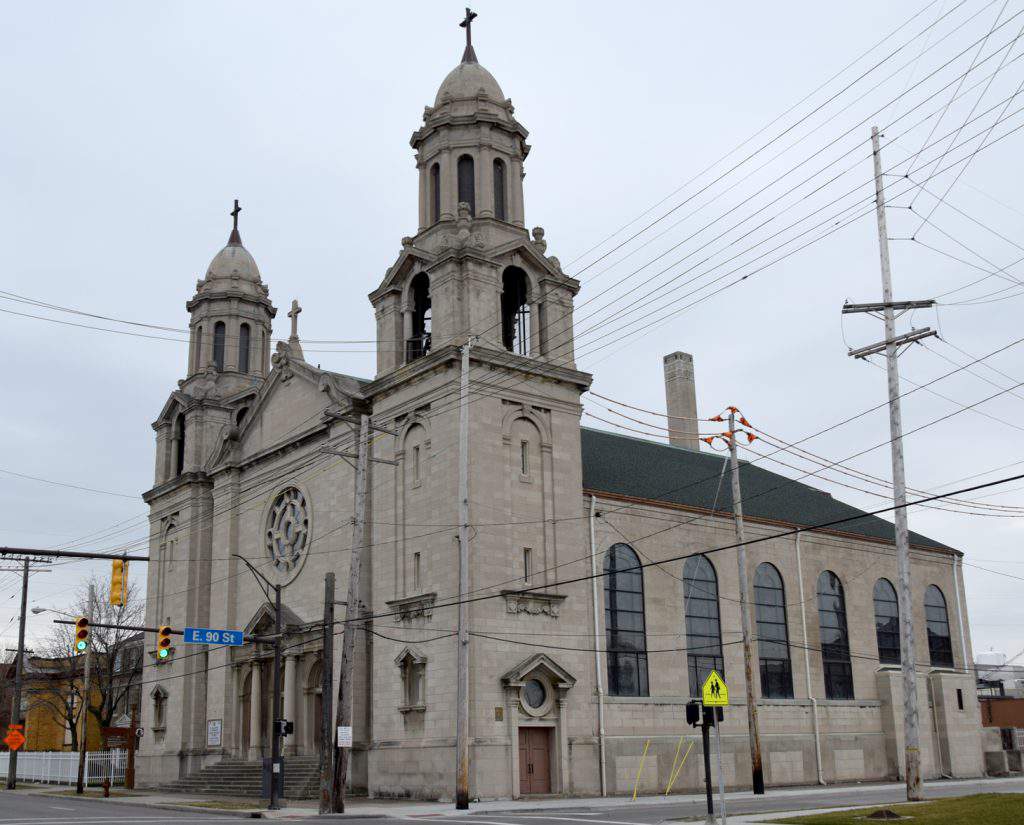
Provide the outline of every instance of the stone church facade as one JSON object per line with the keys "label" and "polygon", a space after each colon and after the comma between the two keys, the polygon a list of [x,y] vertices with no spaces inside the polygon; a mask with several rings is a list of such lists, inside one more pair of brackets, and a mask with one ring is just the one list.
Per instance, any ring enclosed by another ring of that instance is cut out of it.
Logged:
{"label": "stone church facade", "polygon": [[[722,727],[726,784],[744,786],[750,778],[734,551],[711,552],[732,542],[731,502],[720,455],[702,451],[689,422],[696,410],[692,363],[680,352],[665,358],[667,398],[680,433],[667,445],[581,428],[581,399],[592,379],[574,363],[572,312],[579,285],[547,251],[543,229],[526,229],[523,183],[527,133],[498,84],[468,46],[462,62],[446,77],[411,141],[419,177],[418,227],[369,297],[377,322],[377,375],[367,380],[320,369],[304,359],[293,302],[291,338],[272,344],[275,306],[236,225],[189,300],[191,341],[186,374],[156,419],[155,485],[144,495],[152,515],[146,623],[243,629],[257,635],[273,628],[274,609],[242,558],[284,587],[283,715],[296,723],[285,757],[318,753],[324,575],[334,571],[344,599],[353,542],[354,469],[338,452],[353,451],[359,414],[371,415],[372,433],[360,608],[366,617],[356,639],[352,786],[376,796],[451,798],[454,794],[458,568],[460,347],[471,340],[469,426],[470,595],[470,664],[471,798],[627,793],[639,772],[642,792],[665,790],[680,741],[698,743],[672,787],[689,792],[702,786],[699,733],[685,725],[684,705],[713,666],[725,676],[733,701]],[[885,586],[897,579],[891,525],[868,516],[837,527],[760,541],[747,550],[759,648],[758,698],[767,785],[896,778],[902,756],[898,635],[892,651],[893,606]],[[158,784],[227,761],[268,757],[273,651],[265,644],[209,649],[178,644],[167,662],[146,657],[139,784]],[[977,776],[982,773],[980,732],[958,551],[916,534],[912,550],[925,775]],[[826,494],[747,464],[742,469],[748,540],[860,513]]]}

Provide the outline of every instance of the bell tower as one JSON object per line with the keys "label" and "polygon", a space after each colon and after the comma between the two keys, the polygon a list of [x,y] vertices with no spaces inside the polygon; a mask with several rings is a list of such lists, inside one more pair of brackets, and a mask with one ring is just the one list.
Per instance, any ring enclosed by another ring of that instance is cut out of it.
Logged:
{"label": "bell tower", "polygon": [[203,277],[197,281],[195,296],[185,305],[190,314],[190,339],[187,381],[210,370],[230,379],[224,390],[239,388],[266,377],[270,368],[271,326],[276,310],[269,298],[269,289],[262,281],[254,258],[243,245],[238,226],[240,203],[235,199],[232,212],[233,226],[226,246],[216,254]]}
{"label": "bell tower", "polygon": [[463,20],[467,40],[461,61],[442,81],[432,105],[424,108],[422,124],[411,137],[419,177],[417,234],[402,239],[402,252],[370,299],[376,311],[378,334],[378,376],[392,372],[443,347],[473,338],[480,346],[535,361],[573,368],[572,303],[580,285],[564,273],[557,258],[547,255],[543,228],[526,229],[523,183],[528,131],[514,116],[515,109],[492,74],[479,63],[472,41],[472,12]]}

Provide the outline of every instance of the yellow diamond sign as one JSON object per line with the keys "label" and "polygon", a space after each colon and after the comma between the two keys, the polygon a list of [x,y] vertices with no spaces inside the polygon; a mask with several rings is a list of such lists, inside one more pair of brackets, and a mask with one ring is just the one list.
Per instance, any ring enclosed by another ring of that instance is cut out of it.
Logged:
{"label": "yellow diamond sign", "polygon": [[729,700],[728,687],[716,671],[713,670],[705,681],[702,690],[702,703],[706,706],[729,706]]}

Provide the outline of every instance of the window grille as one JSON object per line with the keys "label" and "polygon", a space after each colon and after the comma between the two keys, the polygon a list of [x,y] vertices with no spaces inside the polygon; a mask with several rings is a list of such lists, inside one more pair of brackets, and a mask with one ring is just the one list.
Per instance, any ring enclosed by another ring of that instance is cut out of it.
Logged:
{"label": "window grille", "polygon": [[720,618],[717,579],[713,566],[704,555],[688,557],[683,570],[685,619],[687,637],[686,648],[690,696],[699,698],[703,684],[714,669],[724,678],[724,662],[722,654]]}
{"label": "window grille", "polygon": [[935,585],[930,585],[927,589],[925,595],[925,608],[927,632],[930,660],[932,667],[950,668],[954,667],[950,630],[946,605],[946,601],[940,589]]}
{"label": "window grille", "polygon": [[469,207],[470,215],[475,217],[475,181],[474,160],[470,155],[463,155],[458,159],[457,168],[458,203],[466,203]]}
{"label": "window grille", "polygon": [[649,694],[645,630],[643,575],[638,556],[632,548],[625,544],[614,544],[606,554],[604,570],[605,614],[609,696],[645,696]]}
{"label": "window grille", "polygon": [[889,579],[881,578],[874,584],[874,603],[876,634],[880,664],[900,664],[901,658],[898,597],[895,590]]}
{"label": "window grille", "polygon": [[783,582],[777,569],[769,563],[761,563],[756,570],[754,591],[762,692],[763,696],[771,698],[794,698],[786,616],[786,603]]}
{"label": "window grille", "polygon": [[250,361],[250,346],[251,330],[248,324],[243,323],[240,327],[239,334],[239,349],[238,368],[241,373],[249,373]]}
{"label": "window grille", "polygon": [[844,590],[838,577],[831,571],[825,570],[819,575],[817,591],[819,615],[820,640],[826,699],[854,699],[854,693]]}

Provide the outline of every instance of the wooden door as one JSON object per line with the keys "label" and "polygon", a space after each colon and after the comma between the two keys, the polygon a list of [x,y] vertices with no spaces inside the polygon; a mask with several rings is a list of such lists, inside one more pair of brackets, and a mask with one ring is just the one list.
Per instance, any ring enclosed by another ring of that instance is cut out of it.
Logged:
{"label": "wooden door", "polygon": [[520,793],[524,795],[551,793],[550,754],[550,728],[520,727],[519,735]]}

